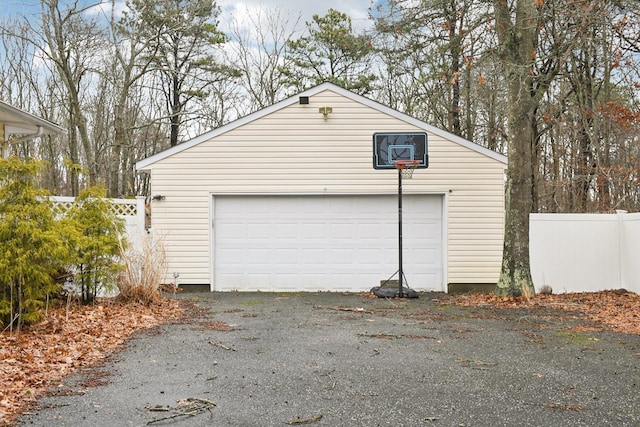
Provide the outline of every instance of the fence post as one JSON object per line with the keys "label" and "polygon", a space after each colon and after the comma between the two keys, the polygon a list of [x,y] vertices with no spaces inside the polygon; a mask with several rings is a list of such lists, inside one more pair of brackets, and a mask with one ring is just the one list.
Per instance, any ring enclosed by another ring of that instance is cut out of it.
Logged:
{"label": "fence post", "polygon": [[136,196],[136,227],[142,235],[144,234],[146,223],[145,197],[146,196]]}
{"label": "fence post", "polygon": [[625,288],[626,276],[626,266],[624,260],[626,250],[626,246],[624,228],[624,215],[628,212],[625,210],[616,210],[617,218],[617,227],[618,235],[617,233],[618,247],[618,288]]}

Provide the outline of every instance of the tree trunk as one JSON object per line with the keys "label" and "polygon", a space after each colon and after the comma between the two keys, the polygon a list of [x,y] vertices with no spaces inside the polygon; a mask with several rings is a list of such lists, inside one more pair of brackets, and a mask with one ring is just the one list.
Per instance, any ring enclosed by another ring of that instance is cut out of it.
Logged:
{"label": "tree trunk", "polygon": [[68,129],[69,129],[68,140],[70,166],[68,164],[69,175],[70,173],[69,180],[71,188],[71,196],[75,197],[79,195],[79,179],[78,166],[80,162],[79,158],[77,134],[75,126],[73,125],[74,121],[74,113],[69,110],[70,117]]}
{"label": "tree trunk", "polygon": [[114,122],[114,141],[112,151],[112,158],[110,159],[109,196],[112,197],[119,197],[121,193],[120,188],[120,173],[121,157],[123,141],[125,140],[124,121],[122,112],[124,108],[121,103],[116,106]]}
{"label": "tree trunk", "polygon": [[[535,292],[530,271],[529,244],[529,215],[533,207],[533,171],[532,154],[534,138],[532,130],[533,111],[526,101],[527,97],[514,100],[514,94],[510,93],[510,102],[513,107],[518,105],[518,109],[511,108],[509,112],[510,132],[508,151],[509,162],[507,172],[505,232],[502,268],[496,290],[496,294],[503,296],[533,295]],[[519,95],[526,91],[522,84],[512,83],[513,89]]]}
{"label": "tree trunk", "polygon": [[[66,102],[70,117],[70,144],[72,195],[77,195],[79,186],[78,179],[77,166],[80,162],[80,157],[78,151],[81,145],[84,150],[90,183],[95,184],[98,179],[97,163],[95,157],[95,150],[90,139],[85,111],[81,101],[82,81],[83,76],[88,73],[89,67],[88,63],[91,53],[86,51],[72,43],[73,36],[87,35],[81,32],[74,34],[69,34],[71,26],[67,23],[80,13],[74,9],[61,13],[58,0],[42,1],[41,6],[45,38],[49,48],[49,57],[55,64],[65,90]],[[84,28],[88,31],[88,26]]]}
{"label": "tree trunk", "polygon": [[174,74],[171,76],[172,84],[172,96],[170,110],[171,108],[170,127],[170,146],[173,147],[178,144],[179,130],[181,118],[182,108],[180,93],[181,87],[178,76]]}
{"label": "tree trunk", "polygon": [[532,67],[537,45],[536,20],[536,10],[531,0],[518,0],[515,6],[515,22],[511,21],[511,12],[507,3],[503,0],[495,0],[496,26],[500,45],[501,59],[508,87],[508,119],[509,133],[506,201],[505,230],[502,267],[495,294],[503,296],[531,295],[535,293],[530,270],[529,245],[529,216],[533,207],[533,152],[535,141],[535,119],[537,100],[532,90],[533,79]]}
{"label": "tree trunk", "polygon": [[[128,132],[125,123],[126,99],[128,92],[128,87],[124,84],[118,96],[118,101],[115,106],[114,117],[114,140],[112,150],[112,158],[110,159],[109,196],[115,198],[121,196],[124,192],[120,177],[120,173],[122,166],[122,148],[127,142]],[[129,77],[127,72],[126,76]]]}

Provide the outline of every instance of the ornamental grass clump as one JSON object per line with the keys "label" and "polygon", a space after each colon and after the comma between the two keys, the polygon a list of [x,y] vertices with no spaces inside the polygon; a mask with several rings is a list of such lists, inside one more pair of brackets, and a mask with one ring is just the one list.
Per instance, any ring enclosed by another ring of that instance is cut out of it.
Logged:
{"label": "ornamental grass clump", "polygon": [[125,301],[149,304],[157,300],[160,296],[160,286],[165,276],[167,269],[166,255],[164,246],[161,240],[150,237],[141,239],[136,245],[131,245],[121,253],[124,267],[120,272],[117,279],[119,292],[118,298]]}

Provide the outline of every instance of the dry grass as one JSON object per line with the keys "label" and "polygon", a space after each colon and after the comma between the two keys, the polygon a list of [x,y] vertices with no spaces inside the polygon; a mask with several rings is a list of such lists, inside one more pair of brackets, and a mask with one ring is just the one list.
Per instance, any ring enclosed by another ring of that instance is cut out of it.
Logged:
{"label": "dry grass", "polygon": [[160,286],[167,270],[166,252],[162,240],[149,238],[143,240],[140,244],[135,247],[130,247],[123,251],[122,257],[124,268],[117,278],[118,286],[120,293],[118,297],[125,301],[132,301],[147,304],[154,302],[160,297]]}

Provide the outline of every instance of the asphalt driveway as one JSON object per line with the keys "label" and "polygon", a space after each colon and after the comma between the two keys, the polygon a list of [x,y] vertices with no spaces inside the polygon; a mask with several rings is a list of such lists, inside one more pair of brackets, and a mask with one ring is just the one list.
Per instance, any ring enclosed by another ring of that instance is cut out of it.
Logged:
{"label": "asphalt driveway", "polygon": [[70,378],[40,401],[41,409],[21,417],[18,424],[44,426],[273,426],[294,425],[345,426],[640,426],[640,337],[602,332],[576,332],[571,328],[586,321],[575,314],[552,310],[516,311],[444,306],[435,294],[424,294],[418,299],[380,299],[354,294],[320,293],[288,294],[254,293],[190,293],[177,296],[194,302],[189,321],[160,327],[137,336],[105,366]]}

